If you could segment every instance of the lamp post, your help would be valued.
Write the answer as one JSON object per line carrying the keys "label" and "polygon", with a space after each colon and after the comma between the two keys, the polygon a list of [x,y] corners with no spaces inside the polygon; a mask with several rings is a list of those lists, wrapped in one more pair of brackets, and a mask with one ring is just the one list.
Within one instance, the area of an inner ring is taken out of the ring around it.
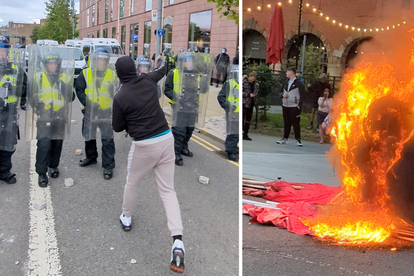
{"label": "lamp post", "polygon": [[295,43],[296,46],[298,51],[297,51],[298,53],[296,57],[296,61],[295,68],[298,69],[299,53],[299,44],[298,44],[300,36],[301,26],[302,10],[303,4],[303,0],[300,0],[299,7],[299,14],[298,31],[298,35],[296,40]]}
{"label": "lamp post", "polygon": [[72,39],[75,39],[75,13],[74,4],[74,0],[71,0],[72,14]]}

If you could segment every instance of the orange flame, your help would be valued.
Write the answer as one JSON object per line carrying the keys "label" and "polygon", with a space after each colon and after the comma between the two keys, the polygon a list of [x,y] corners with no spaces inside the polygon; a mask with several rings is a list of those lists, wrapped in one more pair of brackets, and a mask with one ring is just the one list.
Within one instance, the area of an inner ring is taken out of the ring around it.
{"label": "orange flame", "polygon": [[[335,109],[332,113],[333,126],[332,133],[335,138],[335,150],[339,152],[342,169],[340,176],[345,194],[338,204],[332,204],[320,212],[318,218],[302,220],[305,225],[309,226],[315,236],[325,239],[331,239],[341,244],[381,243],[387,239],[395,228],[395,218],[388,191],[387,174],[392,173],[393,166],[399,161],[405,143],[414,136],[414,110],[412,105],[414,94],[414,78],[408,83],[404,83],[398,79],[395,68],[387,61],[361,63],[356,70],[344,76],[343,85],[339,94],[335,97],[334,102]],[[414,46],[411,51],[411,59],[407,62],[414,67]],[[414,44],[414,37],[410,38]]]}

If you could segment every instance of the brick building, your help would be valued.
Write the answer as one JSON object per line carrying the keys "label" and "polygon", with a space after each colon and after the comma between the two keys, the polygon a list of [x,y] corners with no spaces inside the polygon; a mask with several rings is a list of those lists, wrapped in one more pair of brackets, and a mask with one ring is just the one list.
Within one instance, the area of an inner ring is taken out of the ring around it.
{"label": "brick building", "polygon": [[[79,39],[96,37],[115,38],[120,42],[125,54],[135,58],[140,55],[145,54],[151,57],[155,50],[156,35],[153,33],[156,29],[156,21],[152,21],[152,10],[157,10],[157,0],[140,1],[136,0],[80,0]],[[237,52],[239,30],[234,20],[230,20],[220,16],[214,3],[209,3],[205,0],[163,0],[164,8],[163,13],[165,34],[162,38],[163,48],[170,47],[176,54],[181,48],[185,50],[196,45],[201,49],[209,46],[211,55],[217,55],[223,47],[227,48],[230,58],[234,57]]]}
{"label": "brick building", "polygon": [[[303,0],[303,8],[300,37],[298,39],[299,5],[299,0],[280,0],[282,5],[284,22],[285,46],[284,58],[282,62],[282,68],[287,66],[287,60],[297,55],[297,46],[302,44],[304,35],[306,35],[306,45],[312,44],[322,48],[325,53],[323,60],[325,70],[332,76],[342,76],[350,60],[358,54],[358,46],[376,36],[381,40],[381,33],[391,31],[395,28],[412,28],[414,24],[414,0]],[[276,1],[260,0],[243,0],[243,55],[259,61],[266,61],[266,45],[270,30],[270,24]],[[297,39],[297,45],[294,44]]]}

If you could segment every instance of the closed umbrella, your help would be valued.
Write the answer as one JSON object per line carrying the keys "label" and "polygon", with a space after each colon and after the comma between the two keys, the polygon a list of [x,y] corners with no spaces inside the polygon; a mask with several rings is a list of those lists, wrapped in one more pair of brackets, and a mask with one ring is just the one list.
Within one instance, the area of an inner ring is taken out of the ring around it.
{"label": "closed umbrella", "polygon": [[285,44],[284,43],[284,27],[283,18],[282,7],[278,5],[275,5],[275,9],[271,21],[270,32],[269,39],[267,45],[267,52],[266,63],[272,64],[276,64],[281,61],[284,53]]}

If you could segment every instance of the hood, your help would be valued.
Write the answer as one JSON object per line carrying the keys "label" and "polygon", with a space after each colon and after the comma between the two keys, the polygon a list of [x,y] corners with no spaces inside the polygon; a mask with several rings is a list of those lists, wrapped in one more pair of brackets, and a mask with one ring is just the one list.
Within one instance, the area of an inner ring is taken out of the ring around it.
{"label": "hood", "polygon": [[116,71],[117,75],[120,80],[121,83],[127,83],[137,78],[135,63],[129,56],[124,56],[119,58],[118,58],[115,64]]}

